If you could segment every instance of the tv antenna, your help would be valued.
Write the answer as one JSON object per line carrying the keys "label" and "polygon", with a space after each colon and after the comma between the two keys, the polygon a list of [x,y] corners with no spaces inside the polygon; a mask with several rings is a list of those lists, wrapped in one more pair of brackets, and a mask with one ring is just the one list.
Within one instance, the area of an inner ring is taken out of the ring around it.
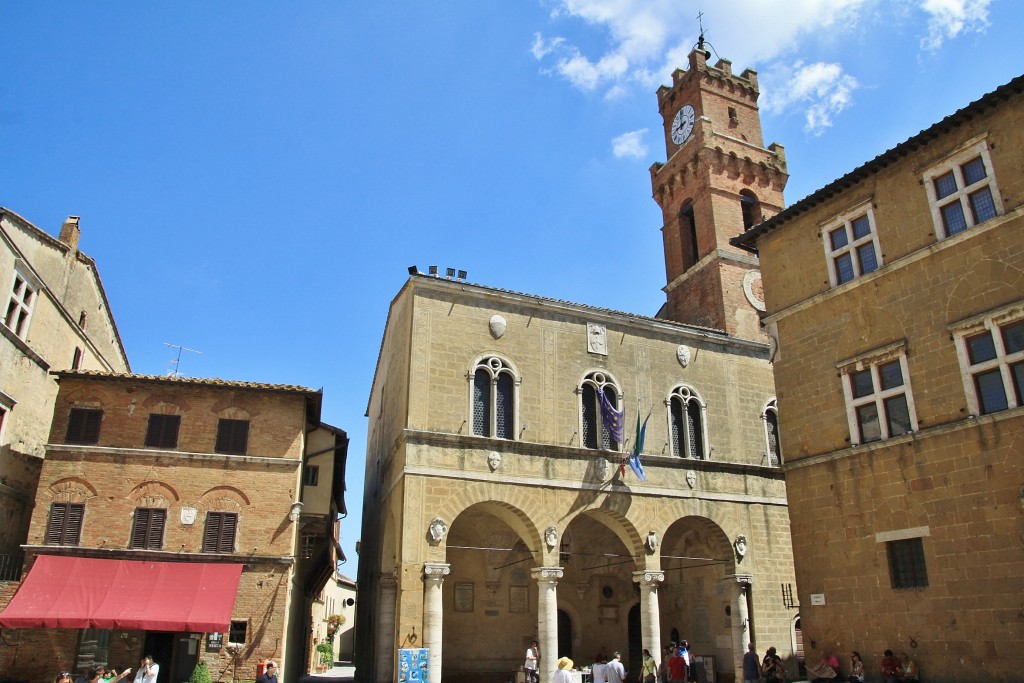
{"label": "tv antenna", "polygon": [[174,367],[167,374],[168,377],[180,377],[180,363],[182,351],[187,351],[201,355],[203,352],[180,345],[164,342],[163,344],[168,347],[177,349],[177,357],[169,363]]}

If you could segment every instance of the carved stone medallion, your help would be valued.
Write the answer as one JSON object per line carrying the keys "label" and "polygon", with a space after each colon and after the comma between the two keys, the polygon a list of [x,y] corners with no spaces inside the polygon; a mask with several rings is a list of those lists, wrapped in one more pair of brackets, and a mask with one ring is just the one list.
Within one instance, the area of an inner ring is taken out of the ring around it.
{"label": "carved stone medallion", "polygon": [[677,349],[677,360],[684,369],[689,365],[692,359],[692,353],[689,347],[685,345],[679,345]]}
{"label": "carved stone medallion", "polygon": [[489,327],[490,333],[494,339],[500,339],[504,334],[507,327],[507,323],[503,316],[495,314],[489,319]]}

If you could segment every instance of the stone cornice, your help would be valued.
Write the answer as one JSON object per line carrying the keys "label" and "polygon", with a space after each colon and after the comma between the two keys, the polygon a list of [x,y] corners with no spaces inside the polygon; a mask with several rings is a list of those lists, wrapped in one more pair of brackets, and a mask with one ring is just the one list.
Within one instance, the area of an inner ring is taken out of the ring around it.
{"label": "stone cornice", "polygon": [[255,565],[272,564],[288,566],[295,564],[295,556],[267,555],[227,553],[206,553],[108,548],[98,548],[78,546],[26,545],[21,546],[27,555],[49,555],[101,559],[174,562],[243,564],[248,567]]}
{"label": "stone cornice", "polygon": [[265,468],[286,471],[294,470],[302,464],[300,459],[201,453],[163,450],[56,444],[47,444],[46,449],[46,460],[68,462],[81,461],[109,461],[129,458],[150,461],[158,465],[175,465],[201,463],[203,467],[210,463],[230,464],[232,469],[251,468]]}

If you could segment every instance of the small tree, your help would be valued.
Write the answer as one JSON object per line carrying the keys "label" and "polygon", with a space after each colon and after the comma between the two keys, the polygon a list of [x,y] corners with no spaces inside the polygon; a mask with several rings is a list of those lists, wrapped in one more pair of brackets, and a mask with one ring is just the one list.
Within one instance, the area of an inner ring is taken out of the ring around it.
{"label": "small tree", "polygon": [[333,665],[334,661],[333,648],[333,642],[329,639],[322,642],[315,647],[320,656],[320,663],[324,665]]}
{"label": "small tree", "polygon": [[212,680],[210,672],[206,662],[200,659],[197,663],[189,678],[189,683],[211,683]]}

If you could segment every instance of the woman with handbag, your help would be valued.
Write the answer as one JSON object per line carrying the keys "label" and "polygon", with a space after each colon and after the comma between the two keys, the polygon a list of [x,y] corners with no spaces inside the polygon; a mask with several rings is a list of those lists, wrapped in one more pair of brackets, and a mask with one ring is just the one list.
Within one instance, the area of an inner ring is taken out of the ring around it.
{"label": "woman with handbag", "polygon": [[657,679],[658,665],[647,648],[642,649],[642,666],[640,678],[640,683],[656,683]]}

